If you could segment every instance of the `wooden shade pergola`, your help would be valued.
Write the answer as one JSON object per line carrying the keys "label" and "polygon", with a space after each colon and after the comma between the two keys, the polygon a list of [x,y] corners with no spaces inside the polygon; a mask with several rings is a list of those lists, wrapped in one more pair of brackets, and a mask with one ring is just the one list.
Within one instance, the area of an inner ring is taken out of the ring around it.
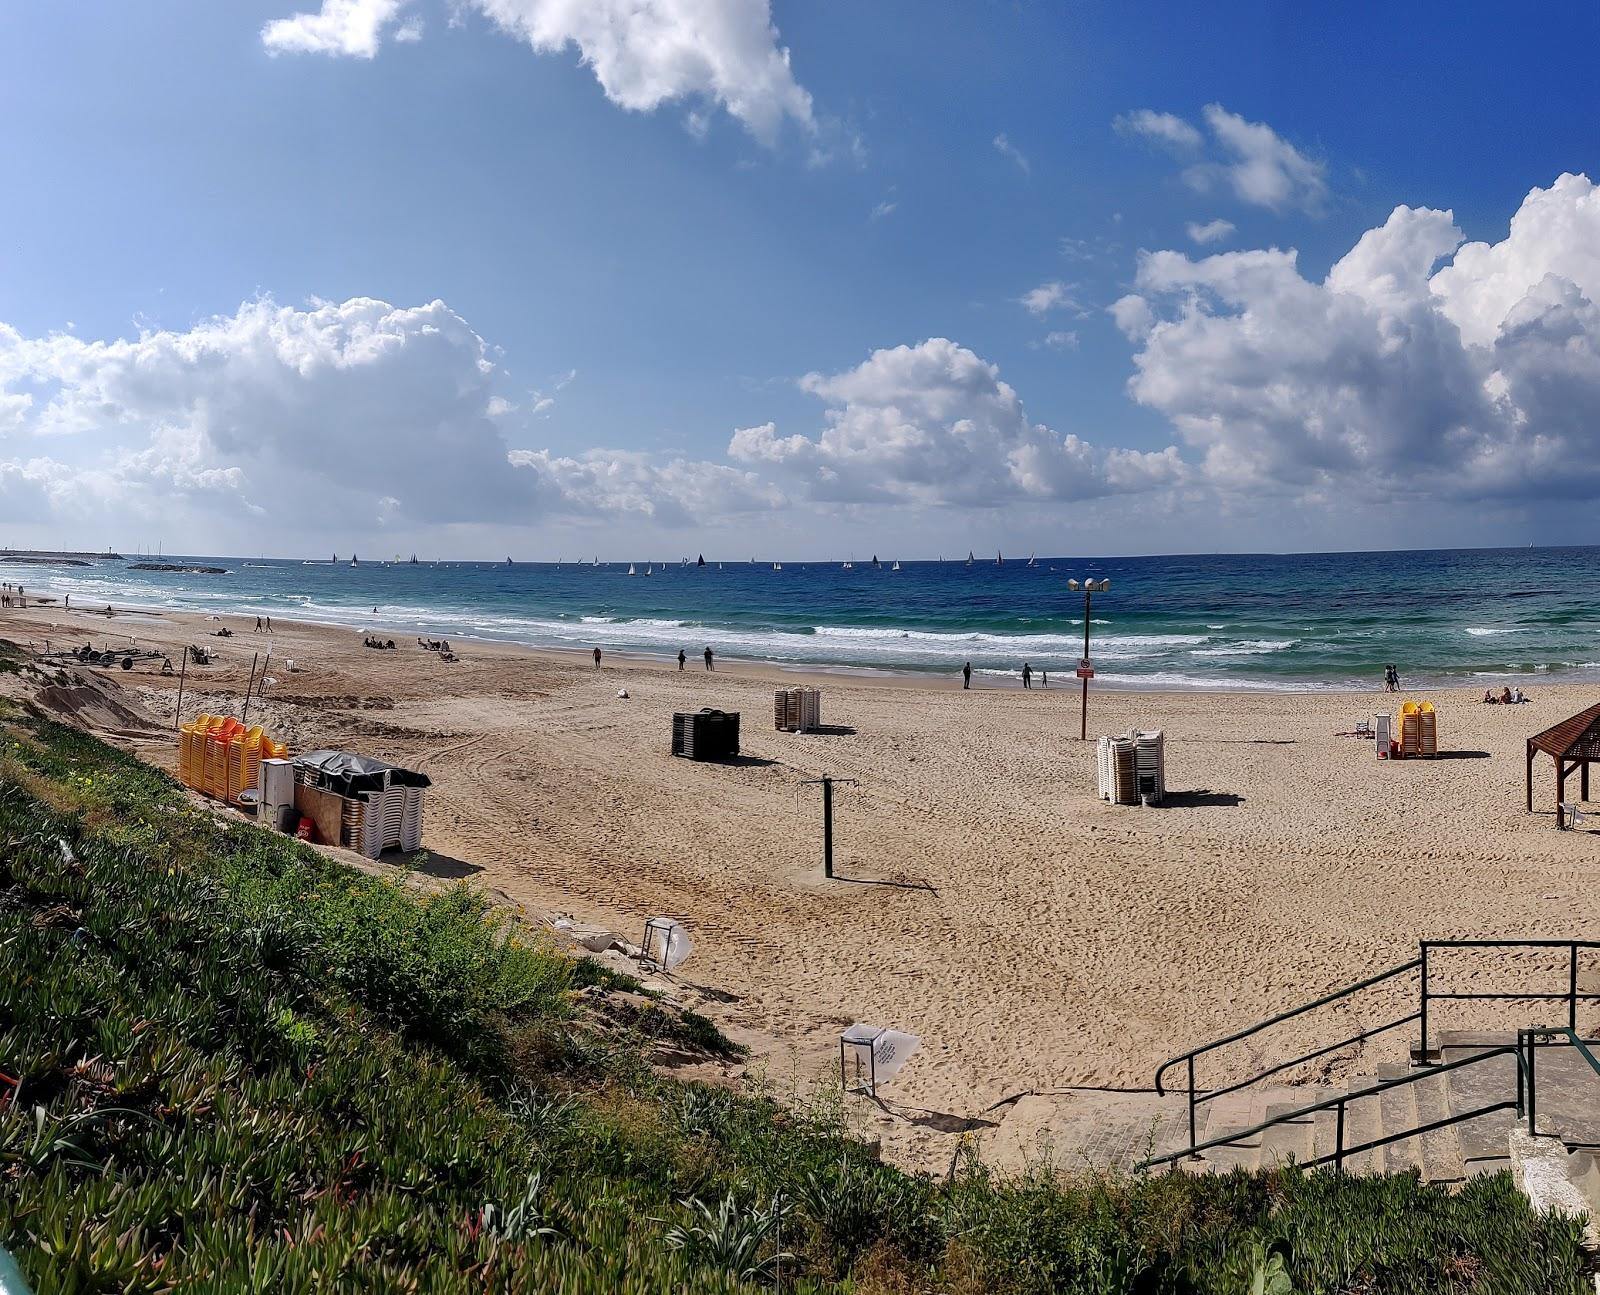
{"label": "wooden shade pergola", "polygon": [[1580,771],[1580,796],[1586,801],[1589,797],[1589,764],[1600,760],[1600,703],[1542,732],[1526,739],[1526,802],[1528,813],[1533,809],[1533,766],[1536,753],[1542,751],[1554,759],[1556,767],[1556,788],[1557,822],[1561,825],[1560,806],[1565,800],[1565,781],[1573,765]]}

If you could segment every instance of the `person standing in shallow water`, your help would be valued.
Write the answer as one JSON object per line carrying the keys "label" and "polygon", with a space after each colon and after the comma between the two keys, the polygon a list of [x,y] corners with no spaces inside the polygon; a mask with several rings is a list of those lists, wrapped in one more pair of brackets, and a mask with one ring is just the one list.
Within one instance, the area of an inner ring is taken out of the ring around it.
{"label": "person standing in shallow water", "polygon": [[704,648],[704,654],[705,670],[709,672],[714,669],[713,660],[713,650],[709,645]]}
{"label": "person standing in shallow water", "polygon": [[686,661],[686,652],[680,648],[677,658],[679,672],[684,672]]}
{"label": "person standing in shallow water", "polygon": [[970,682],[972,671],[970,660],[964,663],[962,671],[964,690],[970,688]]}

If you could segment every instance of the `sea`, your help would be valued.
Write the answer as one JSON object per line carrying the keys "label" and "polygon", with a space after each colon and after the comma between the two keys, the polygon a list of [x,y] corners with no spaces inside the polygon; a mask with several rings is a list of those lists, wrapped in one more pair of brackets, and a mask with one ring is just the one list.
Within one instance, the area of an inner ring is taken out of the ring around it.
{"label": "sea", "polygon": [[1097,685],[1151,689],[1314,691],[1373,687],[1392,662],[1407,686],[1484,686],[1600,676],[1600,546],[1315,554],[1240,554],[1081,558],[956,558],[937,561],[756,561],[458,562],[163,556],[167,564],[223,567],[225,575],[135,570],[134,559],[100,559],[87,566],[16,564],[0,552],[0,579],[87,606],[138,607],[305,620],[396,637],[424,636],[673,657],[682,647],[693,660],[709,645],[719,657],[811,669],[953,675],[969,660],[978,676],[1014,677],[1024,662],[1070,679],[1084,653],[1085,599],[1067,581],[1109,580],[1089,605],[1089,650]]}

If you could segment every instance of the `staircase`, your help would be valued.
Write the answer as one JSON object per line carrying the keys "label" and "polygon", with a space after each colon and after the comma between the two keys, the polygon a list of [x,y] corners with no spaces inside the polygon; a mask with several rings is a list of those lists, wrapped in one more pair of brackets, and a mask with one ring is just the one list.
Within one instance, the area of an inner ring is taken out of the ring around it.
{"label": "staircase", "polygon": [[[1343,1168],[1350,1173],[1399,1172],[1414,1168],[1426,1181],[1457,1183],[1476,1175],[1510,1168],[1509,1135],[1517,1121],[1517,1059],[1509,1054],[1491,1055],[1505,1040],[1447,1033],[1439,1037],[1441,1066],[1421,1069],[1402,1063],[1383,1063],[1343,1084],[1245,1089],[1210,1102],[1200,1141],[1221,1139],[1312,1106],[1357,1094],[1389,1080],[1401,1083],[1345,1103],[1343,1147],[1381,1144],[1343,1155]],[[1339,1148],[1337,1104],[1291,1118],[1175,1162],[1190,1172],[1271,1167],[1292,1160],[1297,1163],[1332,1162]],[[1560,1132],[1566,1142],[1600,1140],[1600,1079],[1567,1049],[1542,1050],[1539,1083],[1541,1132]],[[1181,1149],[1186,1140],[1179,1136],[1174,1149]]]}

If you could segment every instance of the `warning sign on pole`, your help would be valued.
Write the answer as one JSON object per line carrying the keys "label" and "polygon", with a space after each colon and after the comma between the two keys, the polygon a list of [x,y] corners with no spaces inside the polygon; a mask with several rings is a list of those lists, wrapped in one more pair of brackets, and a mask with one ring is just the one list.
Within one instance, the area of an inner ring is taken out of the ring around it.
{"label": "warning sign on pole", "polygon": [[1095,675],[1094,668],[1090,659],[1086,657],[1080,659],[1076,672],[1076,676],[1082,679],[1092,679]]}

